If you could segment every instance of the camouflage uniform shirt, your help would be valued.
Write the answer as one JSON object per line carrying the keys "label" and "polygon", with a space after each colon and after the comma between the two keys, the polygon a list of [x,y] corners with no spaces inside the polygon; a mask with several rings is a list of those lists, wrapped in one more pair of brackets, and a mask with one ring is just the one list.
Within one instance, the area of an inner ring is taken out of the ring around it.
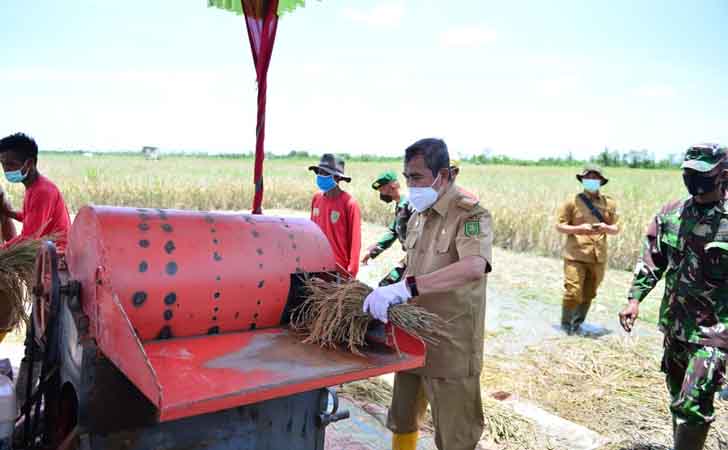
{"label": "camouflage uniform shirt", "polygon": [[685,342],[728,349],[728,200],[708,205],[701,205],[691,199],[666,204],[649,225],[641,257],[637,264],[629,298],[642,301],[664,275],[666,286],[660,309],[659,325],[667,337]]}
{"label": "camouflage uniform shirt", "polygon": [[397,205],[395,211],[395,217],[388,227],[387,231],[380,239],[377,243],[375,249],[370,252],[370,257],[375,258],[384,251],[392,246],[394,242],[398,240],[400,244],[404,246],[407,230],[407,224],[414,211],[407,198],[403,196]]}

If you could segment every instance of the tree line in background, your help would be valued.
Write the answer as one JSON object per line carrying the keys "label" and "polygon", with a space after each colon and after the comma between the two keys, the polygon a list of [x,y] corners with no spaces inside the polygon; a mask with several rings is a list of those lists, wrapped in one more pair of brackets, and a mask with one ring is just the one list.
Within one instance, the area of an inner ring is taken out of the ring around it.
{"label": "tree line in background", "polygon": [[[621,167],[651,169],[660,169],[679,168],[683,155],[673,154],[658,160],[653,153],[646,150],[631,150],[622,152],[605,148],[601,153],[586,160],[575,158],[571,152],[563,156],[543,158],[535,160],[515,158],[504,155],[495,154],[490,150],[484,150],[481,154],[463,157],[463,161],[473,164],[509,165],[530,166],[581,166],[588,162],[596,163],[604,167]],[[171,156],[178,157],[203,157],[233,159],[248,159],[253,158],[253,153],[236,153],[210,154],[203,152],[162,152],[159,157]],[[343,152],[333,152],[347,160],[363,162],[388,162],[401,161],[401,156],[387,156],[363,154],[358,156]],[[295,159],[308,160],[320,158],[320,153],[301,150],[293,150],[286,154],[266,153],[266,159]],[[91,153],[82,151],[44,151],[44,153],[61,154],[83,154],[89,156],[93,154],[116,155],[122,156],[139,155],[139,152],[95,152]]]}

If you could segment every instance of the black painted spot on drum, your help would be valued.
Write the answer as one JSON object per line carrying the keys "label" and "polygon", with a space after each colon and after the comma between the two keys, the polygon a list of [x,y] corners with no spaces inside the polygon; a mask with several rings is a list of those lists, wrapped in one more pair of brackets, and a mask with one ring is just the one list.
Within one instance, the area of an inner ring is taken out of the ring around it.
{"label": "black painted spot on drum", "polygon": [[143,248],[147,248],[151,245],[150,244],[149,240],[144,239],[139,241],[139,246]]}
{"label": "black painted spot on drum", "polygon": [[222,257],[216,250],[213,255],[214,260],[217,261],[221,261],[222,259]]}
{"label": "black painted spot on drum", "polygon": [[168,309],[164,311],[164,319],[168,321],[172,319],[173,315],[173,311],[169,309]]}
{"label": "black painted spot on drum", "polygon": [[263,269],[264,265],[261,263],[259,263],[259,269]]}
{"label": "black painted spot on drum", "polygon": [[171,292],[167,294],[164,299],[164,303],[167,305],[171,305],[175,303],[177,299],[176,293],[172,292]]}
{"label": "black painted spot on drum", "polygon": [[250,330],[254,330],[256,329],[256,325],[255,323],[251,323],[250,326],[249,330],[250,328]]}
{"label": "black painted spot on drum", "polygon": [[258,231],[254,230],[252,230],[251,233],[254,238],[258,238],[260,235],[260,233]]}
{"label": "black painted spot on drum", "polygon": [[140,220],[145,221],[149,220],[150,218],[150,216],[146,213],[140,213],[139,216]]}
{"label": "black painted spot on drum", "polygon": [[219,244],[219,240],[216,238],[212,241],[215,245]]}
{"label": "black painted spot on drum", "polygon": [[253,317],[256,321],[257,320],[259,316],[259,314],[260,313],[256,312]]}
{"label": "black painted spot on drum", "polygon": [[173,231],[173,228],[171,224],[166,223],[161,225],[162,230],[169,233]]}
{"label": "black painted spot on drum", "polygon": [[297,263],[300,263],[301,259],[300,255],[299,257],[298,255],[295,259],[296,264]]}
{"label": "black painted spot on drum", "polygon": [[289,239],[293,240],[295,238],[294,234],[290,234],[288,235]]}
{"label": "black painted spot on drum", "polygon": [[264,253],[262,248],[257,248],[259,249],[256,249],[257,254],[259,255],[263,255]]}
{"label": "black painted spot on drum", "polygon": [[287,224],[282,225],[286,228],[290,228],[291,227]]}
{"label": "black painted spot on drum", "polygon": [[221,281],[221,277],[219,276],[217,276],[216,279],[216,281]]}
{"label": "black painted spot on drum", "polygon": [[142,231],[148,231],[150,227],[149,228],[149,224],[145,223],[140,223],[138,226],[138,228]]}
{"label": "black painted spot on drum", "polygon": [[147,299],[147,293],[143,291],[138,291],[134,293],[132,297],[132,301],[134,306],[139,307],[143,305]]}
{"label": "black painted spot on drum", "polygon": [[219,334],[220,330],[218,326],[214,326],[210,328],[209,327],[207,334],[210,335]]}
{"label": "black painted spot on drum", "polygon": [[213,321],[217,321],[217,316],[213,316],[212,319]]}
{"label": "black painted spot on drum", "polygon": [[158,214],[160,219],[163,220],[167,220],[168,218],[166,211],[162,209],[157,209]]}
{"label": "black painted spot on drum", "polygon": [[178,267],[176,263],[177,262],[172,261],[168,263],[167,262],[165,269],[166,273],[171,276],[173,276],[177,273]]}
{"label": "black painted spot on drum", "polygon": [[211,224],[215,222],[213,217],[209,214],[205,214],[205,221],[209,224]]}
{"label": "black painted spot on drum", "polygon": [[164,247],[165,250],[167,254],[172,254],[176,248],[174,242],[170,240],[171,241],[167,241]]}
{"label": "black painted spot on drum", "polygon": [[238,313],[237,311],[234,316],[235,319],[238,319],[240,315],[239,311]]}
{"label": "black painted spot on drum", "polygon": [[257,285],[258,289],[263,288],[264,284],[265,284],[265,280],[260,280]]}
{"label": "black painted spot on drum", "polygon": [[214,309],[214,311],[216,314],[219,310],[219,307],[216,306]]}
{"label": "black painted spot on drum", "polygon": [[261,300],[257,300],[257,305],[261,305],[262,301]]}
{"label": "black painted spot on drum", "polygon": [[294,243],[293,242],[292,247],[294,250],[297,249],[297,245]]}
{"label": "black painted spot on drum", "polygon": [[141,261],[139,265],[139,272],[143,273],[147,271],[149,266],[148,267],[148,263],[145,261]]}
{"label": "black painted spot on drum", "polygon": [[216,229],[215,228],[211,228],[211,233],[216,233]]}
{"label": "black painted spot on drum", "polygon": [[171,328],[168,326],[164,326],[160,331],[159,336],[158,334],[158,339],[162,340],[165,339],[169,339],[173,337]]}
{"label": "black painted spot on drum", "polygon": [[220,295],[220,292],[215,292],[214,294],[214,298],[217,299],[219,299]]}

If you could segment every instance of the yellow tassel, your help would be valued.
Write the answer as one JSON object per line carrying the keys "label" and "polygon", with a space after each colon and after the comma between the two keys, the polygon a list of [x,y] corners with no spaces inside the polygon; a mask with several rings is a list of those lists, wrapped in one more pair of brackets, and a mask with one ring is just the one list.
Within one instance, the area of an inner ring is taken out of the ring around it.
{"label": "yellow tassel", "polygon": [[411,433],[406,433],[400,434],[394,433],[392,439],[392,450],[416,450],[417,446],[418,432],[413,432]]}

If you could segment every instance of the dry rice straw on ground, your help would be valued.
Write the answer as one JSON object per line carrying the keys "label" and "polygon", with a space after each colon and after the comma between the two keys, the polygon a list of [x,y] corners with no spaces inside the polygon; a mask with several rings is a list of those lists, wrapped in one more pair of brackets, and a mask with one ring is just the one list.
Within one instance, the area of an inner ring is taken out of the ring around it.
{"label": "dry rice straw on ground", "polygon": [[[359,354],[359,349],[366,345],[365,336],[368,328],[373,319],[362,310],[363,302],[372,289],[365,284],[354,280],[346,280],[340,283],[326,281],[319,278],[310,278],[305,283],[306,299],[294,312],[292,316],[291,325],[294,330],[305,336],[304,343],[315,343],[328,348],[332,348],[342,344],[347,346],[351,352]],[[447,323],[438,316],[411,302],[390,307],[389,312],[389,319],[394,325],[432,345],[437,345],[440,339],[446,336]]]}
{"label": "dry rice straw on ground", "polygon": [[[668,398],[663,375],[660,370],[661,341],[657,338],[627,338],[614,336],[597,340],[593,339],[575,338],[546,341],[519,354],[506,357],[499,355],[485,355],[481,382],[483,387],[490,390],[502,390],[534,402],[560,416],[593,430],[610,439],[612,443],[604,449],[666,449],[671,447],[672,435]],[[727,450],[728,444],[728,402],[716,401],[716,421],[711,430],[706,450]]]}

